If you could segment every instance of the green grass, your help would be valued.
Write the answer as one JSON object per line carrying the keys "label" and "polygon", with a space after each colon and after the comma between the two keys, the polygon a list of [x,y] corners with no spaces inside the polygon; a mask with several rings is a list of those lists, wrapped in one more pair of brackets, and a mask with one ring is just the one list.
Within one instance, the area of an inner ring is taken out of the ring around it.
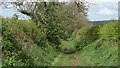
{"label": "green grass", "polygon": [[75,58],[74,56],[69,54],[65,54],[61,53],[59,57],[55,58],[57,59],[55,60],[53,65],[51,66],[71,66],[72,62],[76,59]]}
{"label": "green grass", "polygon": [[78,54],[72,54],[74,55],[70,54],[61,54],[58,58],[57,56],[57,61],[52,65],[55,66],[71,66],[71,64],[75,61],[75,57],[74,56],[78,55],[79,58],[78,63],[75,64],[78,66],[117,66],[118,64],[118,49],[117,44],[111,46],[107,45],[109,44],[105,42],[107,41],[103,41],[100,39],[92,43],[87,46],[82,50],[78,52],[76,53]]}
{"label": "green grass", "polygon": [[0,68],[2,67],[2,61],[0,56]]}
{"label": "green grass", "polygon": [[[117,47],[118,49],[117,44],[115,45],[109,46],[108,43],[105,42],[100,40],[97,40],[97,41],[89,45],[80,52],[80,57],[83,59],[80,59],[79,65],[82,66],[102,66],[100,65],[105,66],[117,66],[118,64],[118,51]],[[101,45],[97,44],[100,43],[101,43]]]}
{"label": "green grass", "polygon": [[57,66],[62,65],[63,60],[63,56],[65,55],[61,54],[56,58],[55,58],[53,62],[52,61],[52,66]]}

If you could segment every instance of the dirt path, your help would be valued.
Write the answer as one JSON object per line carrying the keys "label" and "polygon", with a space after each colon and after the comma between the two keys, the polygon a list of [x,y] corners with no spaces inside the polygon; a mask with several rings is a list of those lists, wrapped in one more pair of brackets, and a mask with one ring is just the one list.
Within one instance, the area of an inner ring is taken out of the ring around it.
{"label": "dirt path", "polygon": [[63,59],[62,66],[67,66],[66,63],[68,57],[69,56],[65,54],[63,57],[65,57]]}
{"label": "dirt path", "polygon": [[74,60],[71,65],[74,66],[78,66],[78,64],[80,60],[80,56],[76,53],[72,55],[75,59]]}

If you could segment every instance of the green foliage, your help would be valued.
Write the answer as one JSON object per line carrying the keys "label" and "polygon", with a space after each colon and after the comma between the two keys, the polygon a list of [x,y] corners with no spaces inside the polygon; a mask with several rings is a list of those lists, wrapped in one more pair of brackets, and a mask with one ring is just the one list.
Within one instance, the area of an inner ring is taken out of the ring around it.
{"label": "green foliage", "polygon": [[78,46],[78,42],[74,39],[70,41],[62,41],[60,45],[59,45],[62,52],[65,53],[72,53],[76,52],[76,47]]}
{"label": "green foliage", "polygon": [[[104,41],[101,39],[99,39],[94,42],[89,44],[80,51],[76,52],[78,53],[70,54],[60,54],[60,56],[58,56],[56,63],[53,64],[56,66],[64,66],[68,65],[66,66],[71,66],[73,62],[74,64],[75,62],[76,66],[118,66],[118,46],[117,42],[116,44],[112,44],[115,46],[107,46],[109,45],[105,39]],[[78,59],[70,59],[70,56],[74,58],[75,55]],[[64,63],[61,61],[65,61]]]}
{"label": "green foliage", "polygon": [[[117,47],[120,36],[119,30],[120,28],[118,23],[114,21],[110,23],[97,26],[91,26],[91,24],[88,24],[85,16],[81,15],[78,11],[76,7],[74,8],[71,6],[77,6],[74,4],[69,4],[65,5],[63,4],[59,4],[62,6],[58,6],[58,4],[53,2],[49,2],[51,3],[42,3],[38,4],[36,11],[40,12],[39,13],[35,13],[31,16],[32,20],[22,21],[24,20],[18,20],[18,16],[15,14],[12,19],[2,19],[2,40],[3,44],[2,47],[2,56],[3,66],[46,66],[51,65],[55,58],[57,57],[59,53],[57,50],[61,50],[66,56],[73,53],[81,51],[80,55],[82,59],[80,61],[80,65],[108,65],[106,64],[112,65],[117,65],[117,63],[116,59],[118,58],[116,53],[117,51]],[[75,59],[72,57],[68,57],[67,59],[67,63],[69,64]],[[110,45],[115,45],[113,46],[107,46],[111,40],[116,42]],[[105,63],[105,61],[109,62]],[[62,57],[59,58],[62,59]],[[1,36],[0,39],[1,41]]]}
{"label": "green foliage", "polygon": [[[29,20],[30,21],[21,21],[17,23],[20,24],[20,28],[22,28],[25,33],[32,38],[35,43],[39,45],[37,46],[45,44],[47,39],[45,38],[47,38],[46,35],[45,28],[44,30],[42,26],[40,27],[36,25],[33,21]],[[29,23],[29,27],[28,25]]]}
{"label": "green foliage", "polygon": [[86,35],[87,31],[91,28],[89,27],[84,27],[80,29],[75,31],[76,32],[73,32],[72,36],[79,42],[80,42],[86,38]]}
{"label": "green foliage", "polygon": [[[35,9],[39,12],[41,12],[39,13],[36,12],[35,15],[32,16],[32,20],[35,21],[38,26],[38,27],[42,27],[44,30],[45,34],[43,35],[46,35],[47,40],[52,43],[58,45],[59,43],[59,38],[61,34],[61,29],[58,24],[59,22],[60,24],[60,19],[61,19],[59,14],[58,14],[56,9],[57,7],[57,5],[53,2],[49,3],[48,3],[46,7],[45,6],[44,7],[45,3],[39,3],[38,5],[38,9]],[[41,13],[41,15],[39,14]],[[43,10],[44,9],[46,10]]]}
{"label": "green foliage", "polygon": [[3,37],[2,42],[3,42],[2,45],[3,43],[2,47],[2,51],[3,57],[2,55],[3,66],[11,65],[18,66],[16,65],[20,66],[18,65],[24,65],[23,61],[22,63],[18,56],[19,53],[20,55],[20,50],[16,45],[16,39],[15,41],[11,34],[10,29],[11,29],[8,25],[8,21],[3,19],[2,22],[2,32],[3,30],[2,35],[2,39]]}
{"label": "green foliage", "polygon": [[[33,22],[29,21],[24,21],[9,19],[8,20],[4,19],[2,21],[2,39],[3,37],[2,42],[3,42],[2,49],[2,56],[3,66],[44,66],[51,65],[51,63],[57,55],[58,54],[54,51],[53,47],[51,47],[49,43],[44,39],[46,34],[42,34],[42,29],[41,29],[34,24]],[[44,41],[43,47],[35,44],[40,43],[41,46],[42,41]],[[38,42],[35,42],[36,41]]]}
{"label": "green foliage", "polygon": [[81,57],[83,58],[78,61],[80,61],[79,64],[81,66],[117,66],[118,64],[118,53],[117,55],[118,51],[117,45],[119,44],[114,44],[114,46],[108,46],[108,44],[106,42],[108,41],[104,41],[100,39],[95,42],[91,44],[90,44],[86,47],[80,52],[80,57]]}
{"label": "green foliage", "polygon": [[[82,50],[84,47],[98,39],[99,39],[98,30],[99,32],[100,25],[98,26],[85,27],[81,29],[77,32],[75,40],[76,39],[77,39],[79,43],[78,47],[77,45],[77,50]],[[74,32],[73,35],[74,37]]]}
{"label": "green foliage", "polygon": [[91,40],[82,40],[82,41],[78,43],[80,44],[76,46],[77,51],[81,50],[89,44],[91,43]]}
{"label": "green foliage", "polygon": [[94,41],[98,39],[99,37],[99,33],[98,35],[99,29],[101,26],[101,25],[97,26],[94,26],[84,27],[80,29],[73,32],[72,37],[73,37],[79,42],[81,42],[83,40],[89,40]]}
{"label": "green foliage", "polygon": [[102,39],[109,40],[117,40],[119,35],[118,32],[118,22],[115,22],[113,21],[101,27],[99,31],[99,34]]}
{"label": "green foliage", "polygon": [[[66,40],[71,37],[73,31],[89,25],[88,22],[88,21],[84,15],[80,14],[76,5],[76,4],[73,3],[65,5],[65,3],[58,3],[52,2],[48,3],[44,2],[46,3],[39,3],[38,2],[37,7],[35,11],[38,11],[36,12],[31,16],[32,20],[36,22],[36,23],[40,28],[42,25],[43,29],[47,29],[45,30],[46,36],[48,41],[56,45],[59,45],[60,44],[59,39],[60,38]],[[74,6],[75,8],[72,7]],[[67,12],[66,10],[67,8]]]}
{"label": "green foliage", "polygon": [[84,27],[80,29],[75,31],[72,33],[72,37],[78,42],[78,45],[76,45],[76,49],[77,51],[81,50],[90,43],[91,43],[90,36],[88,35],[88,30],[90,33],[89,34],[93,32],[91,32],[89,31],[93,28],[90,26],[87,27]]}
{"label": "green foliage", "polygon": [[93,26],[87,31],[86,36],[87,36],[86,39],[93,41],[97,40],[98,38],[99,40],[99,34],[98,33],[101,26],[102,25],[97,25]]}
{"label": "green foliage", "polygon": [[[64,28],[62,29],[68,32],[68,36],[71,37],[73,32],[74,32],[74,31],[79,29],[90,25],[90,23],[88,23],[88,21],[84,15],[80,14],[76,6],[76,4],[72,3],[68,3],[70,4],[65,5],[65,7],[63,7],[61,12],[63,16],[64,19],[62,19],[60,25],[61,23],[61,27]],[[73,9],[73,7],[74,7],[74,8]],[[68,10],[69,10],[69,11],[68,12]]]}

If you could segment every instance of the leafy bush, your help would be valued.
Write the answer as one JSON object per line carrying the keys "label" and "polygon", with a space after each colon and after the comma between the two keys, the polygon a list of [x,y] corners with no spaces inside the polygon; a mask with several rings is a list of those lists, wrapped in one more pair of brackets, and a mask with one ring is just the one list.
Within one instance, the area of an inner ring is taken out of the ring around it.
{"label": "leafy bush", "polygon": [[76,39],[77,41],[78,43],[79,41],[79,45],[77,46],[77,50],[80,50],[84,48],[84,47],[98,39],[99,39],[99,33],[98,35],[99,30],[102,25],[93,25],[95,26],[91,26],[80,28],[82,29],[77,30],[72,33],[72,37]]}
{"label": "leafy bush", "polygon": [[[78,42],[78,45],[76,45],[76,50],[81,50],[82,49],[90,43],[91,39],[89,34],[93,33],[91,32],[90,32],[92,28],[91,26],[87,27],[84,27],[80,29],[75,31],[72,33],[72,37]],[[88,33],[89,32],[91,33]]]}
{"label": "leafy bush", "polygon": [[[44,36],[47,36],[43,34],[42,33],[42,29],[41,29],[34,24],[33,22],[27,21],[14,20],[8,19],[9,20],[4,19],[2,22],[2,39],[3,37],[2,42],[2,56],[3,66],[41,66],[41,65],[45,66],[50,65],[53,60],[54,62],[54,58],[58,55],[57,54],[54,50],[54,48],[49,45],[48,42],[44,41],[45,43],[42,45],[47,47],[38,46],[35,44],[40,43],[44,40]],[[34,40],[34,44],[33,42]],[[36,41],[38,42],[35,42]]]}
{"label": "leafy bush", "polygon": [[71,54],[72,53],[76,52],[76,48],[78,44],[78,42],[74,39],[70,41],[62,41],[60,45],[59,45],[62,52],[65,53]]}
{"label": "leafy bush", "polygon": [[38,27],[35,23],[30,20],[26,21],[22,21],[18,22],[18,23],[21,29],[22,27],[23,29],[23,30],[26,34],[30,36],[36,44],[41,45],[46,43],[46,34],[45,29],[43,29],[41,25],[41,27]]}
{"label": "leafy bush", "polygon": [[79,41],[79,45],[76,46],[77,51],[81,50],[86,46],[91,43],[91,40],[85,40],[87,39],[83,40],[80,42]]}
{"label": "leafy bush", "polygon": [[87,31],[91,28],[89,27],[84,27],[80,29],[75,31],[74,33],[73,31],[72,37],[76,39],[77,42],[80,42],[86,38],[86,35]]}
{"label": "leafy bush", "polygon": [[8,24],[8,21],[3,19],[2,22],[2,32],[3,30],[2,35],[2,39],[3,37],[2,42],[2,56],[3,66],[7,66],[12,65],[17,66],[22,65],[20,66],[24,65],[23,61],[22,63],[21,60],[18,56],[20,53],[20,46],[17,46],[17,42],[16,41],[12,36],[11,32],[9,31],[11,30],[10,25],[8,27],[9,22]]}
{"label": "leafy bush", "polygon": [[119,35],[118,32],[118,22],[114,21],[109,22],[111,23],[106,24],[100,28],[99,33],[100,37],[105,40],[117,40]]}
{"label": "leafy bush", "polygon": [[101,26],[102,25],[96,25],[92,26],[87,32],[86,35],[86,39],[93,41],[97,40],[98,38],[99,40],[99,34],[98,33]]}

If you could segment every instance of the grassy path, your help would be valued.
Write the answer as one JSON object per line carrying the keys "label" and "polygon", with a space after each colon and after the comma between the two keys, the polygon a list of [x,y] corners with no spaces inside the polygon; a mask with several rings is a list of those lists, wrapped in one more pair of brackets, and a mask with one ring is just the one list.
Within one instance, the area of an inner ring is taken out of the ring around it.
{"label": "grassy path", "polygon": [[53,66],[59,61],[59,59],[62,55],[61,53],[57,58],[56,57],[52,63],[52,67]]}
{"label": "grassy path", "polygon": [[55,57],[54,63],[53,61],[52,66],[78,66],[80,59],[80,55],[78,53],[70,54],[63,54],[61,53],[56,59]]}

